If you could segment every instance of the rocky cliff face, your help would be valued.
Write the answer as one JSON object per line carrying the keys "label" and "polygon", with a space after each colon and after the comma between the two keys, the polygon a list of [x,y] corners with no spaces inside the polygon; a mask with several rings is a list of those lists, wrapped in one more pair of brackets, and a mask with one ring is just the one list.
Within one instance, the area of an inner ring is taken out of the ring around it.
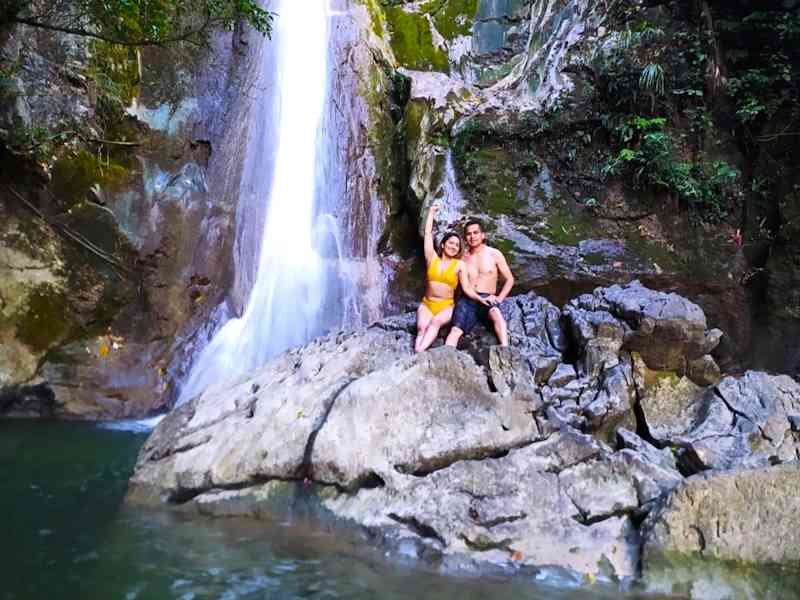
{"label": "rocky cliff face", "polygon": [[[734,234],[741,221],[733,209],[729,220],[700,226],[675,194],[638,188],[608,173],[614,121],[620,100],[608,91],[626,89],[624,81],[608,82],[608,65],[619,52],[652,56],[631,42],[632,13],[665,40],[692,27],[684,11],[646,7],[635,2],[625,9],[581,1],[535,0],[449,2],[370,2],[374,31],[388,41],[400,72],[411,79],[411,94],[400,126],[405,138],[405,155],[409,165],[408,192],[397,223],[421,223],[431,201],[444,203],[442,228],[454,227],[468,215],[478,216],[488,225],[490,241],[507,253],[521,289],[535,289],[558,304],[594,286],[638,278],[654,287],[686,294],[702,306],[713,323],[727,332],[716,355],[729,368],[740,362],[752,339],[751,310],[745,283],[752,281],[752,272]],[[714,129],[701,153],[723,158],[748,172],[752,168],[725,133]],[[691,52],[679,45],[668,49],[656,43],[658,60],[669,62]],[[783,296],[781,280],[793,270],[780,268],[774,273],[775,293]],[[661,112],[682,111],[687,108],[668,99],[659,101]],[[418,290],[398,287],[398,304],[411,300]],[[692,69],[685,64],[674,67],[678,81]],[[745,181],[728,194],[744,194]],[[722,205],[729,201],[720,190],[715,196]],[[401,264],[410,271],[416,268],[412,260]]]}
{"label": "rocky cliff face", "polygon": [[[571,301],[563,311],[535,294],[514,297],[510,348],[492,346],[492,335],[479,328],[460,351],[444,347],[413,355],[413,314],[382,320],[366,330],[332,335],[285,354],[233,386],[211,390],[167,416],[143,447],[129,489],[130,502],[169,505],[206,514],[266,516],[287,508],[293,484],[313,487],[327,513],[364,528],[393,549],[449,567],[498,565],[507,568],[551,569],[621,580],[639,577],[642,548],[653,566],[659,552],[688,555],[697,549],[696,523],[707,538],[698,549],[705,556],[761,563],[793,561],[790,537],[737,546],[736,505],[728,504],[724,490],[735,486],[752,516],[768,510],[775,531],[794,518],[787,490],[800,454],[800,386],[789,378],[753,372],[721,379],[710,355],[721,334],[708,328],[701,308],[679,296],[652,291],[635,283],[599,289]],[[714,514],[727,514],[730,527],[712,539],[711,524]],[[768,489],[781,490],[779,502],[758,491],[760,478],[777,482]],[[695,510],[696,488],[718,486]]]}

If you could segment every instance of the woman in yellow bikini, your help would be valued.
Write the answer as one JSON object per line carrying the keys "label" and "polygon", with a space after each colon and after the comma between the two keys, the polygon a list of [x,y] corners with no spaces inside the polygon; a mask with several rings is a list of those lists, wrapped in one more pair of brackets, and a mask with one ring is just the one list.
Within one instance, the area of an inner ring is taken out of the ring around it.
{"label": "woman in yellow bikini", "polygon": [[421,352],[427,349],[436,338],[441,327],[449,323],[453,313],[455,291],[460,282],[463,293],[474,300],[485,304],[484,299],[477,294],[469,282],[466,267],[459,258],[461,254],[461,238],[457,233],[447,232],[440,243],[441,255],[436,254],[432,234],[434,217],[439,208],[435,204],[429,209],[424,232],[424,251],[427,267],[427,278],[426,291],[417,312],[417,335],[415,343],[415,352]]}

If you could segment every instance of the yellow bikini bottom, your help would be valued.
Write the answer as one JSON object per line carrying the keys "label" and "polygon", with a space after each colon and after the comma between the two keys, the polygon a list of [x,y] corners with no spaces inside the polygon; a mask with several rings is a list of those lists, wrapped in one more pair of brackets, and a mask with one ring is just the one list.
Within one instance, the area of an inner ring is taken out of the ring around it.
{"label": "yellow bikini bottom", "polygon": [[454,305],[454,299],[452,298],[436,300],[429,299],[428,297],[423,297],[422,304],[426,306],[431,312],[434,316],[440,312]]}

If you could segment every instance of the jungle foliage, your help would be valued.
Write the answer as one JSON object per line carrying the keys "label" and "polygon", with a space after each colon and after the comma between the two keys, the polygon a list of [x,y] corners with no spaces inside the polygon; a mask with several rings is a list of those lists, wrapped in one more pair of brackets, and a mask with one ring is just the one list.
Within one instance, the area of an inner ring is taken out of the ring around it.
{"label": "jungle foliage", "polygon": [[[613,148],[602,170],[606,177],[621,177],[634,189],[666,192],[687,208],[696,221],[715,222],[728,218],[742,200],[742,190],[749,186],[728,153],[719,151],[730,140],[742,155],[752,157],[768,151],[770,143],[780,138],[800,135],[800,54],[800,12],[782,8],[764,10],[763,3],[741,3],[735,7],[727,3],[699,2],[678,2],[656,9],[643,3],[619,3],[612,18],[620,25],[612,44],[607,44],[592,58],[596,95],[601,105],[602,121]],[[776,131],[776,119],[782,123]]]}
{"label": "jungle foliage", "polygon": [[0,0],[0,26],[22,24],[41,29],[89,37],[124,46],[161,46],[183,42],[201,45],[207,42],[209,34],[216,28],[233,28],[238,21],[246,21],[262,34],[270,35],[274,15],[261,7],[256,0],[55,0],[47,2],[24,0]]}

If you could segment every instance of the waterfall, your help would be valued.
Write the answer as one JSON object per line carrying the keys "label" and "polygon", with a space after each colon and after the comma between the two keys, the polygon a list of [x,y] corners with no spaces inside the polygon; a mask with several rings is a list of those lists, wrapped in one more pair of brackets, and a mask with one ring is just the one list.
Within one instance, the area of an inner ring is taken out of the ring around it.
{"label": "waterfall", "polygon": [[466,206],[466,202],[458,185],[453,162],[452,151],[449,147],[446,152],[444,178],[441,191],[440,210],[437,217],[441,224],[446,224],[449,228],[455,225],[464,213]]}
{"label": "waterfall", "polygon": [[[178,404],[185,402],[213,384],[227,382],[255,368],[286,349],[304,343],[327,330],[345,325],[347,316],[354,312],[355,294],[344,269],[338,222],[330,212],[335,204],[326,197],[325,173],[330,170],[332,138],[336,133],[328,128],[324,117],[329,99],[329,66],[330,12],[326,0],[280,0],[274,10],[277,14],[273,40],[265,45],[260,65],[264,73],[254,93],[263,95],[256,103],[250,126],[239,202],[250,196],[267,205],[261,239],[237,240],[236,267],[245,271],[257,252],[258,260],[245,308],[240,317],[228,320],[198,357],[181,392]],[[237,219],[248,219],[247,208],[238,212]],[[265,119],[273,119],[271,126],[262,124]],[[269,131],[276,139],[264,139]],[[239,223],[237,231],[248,230]]]}

